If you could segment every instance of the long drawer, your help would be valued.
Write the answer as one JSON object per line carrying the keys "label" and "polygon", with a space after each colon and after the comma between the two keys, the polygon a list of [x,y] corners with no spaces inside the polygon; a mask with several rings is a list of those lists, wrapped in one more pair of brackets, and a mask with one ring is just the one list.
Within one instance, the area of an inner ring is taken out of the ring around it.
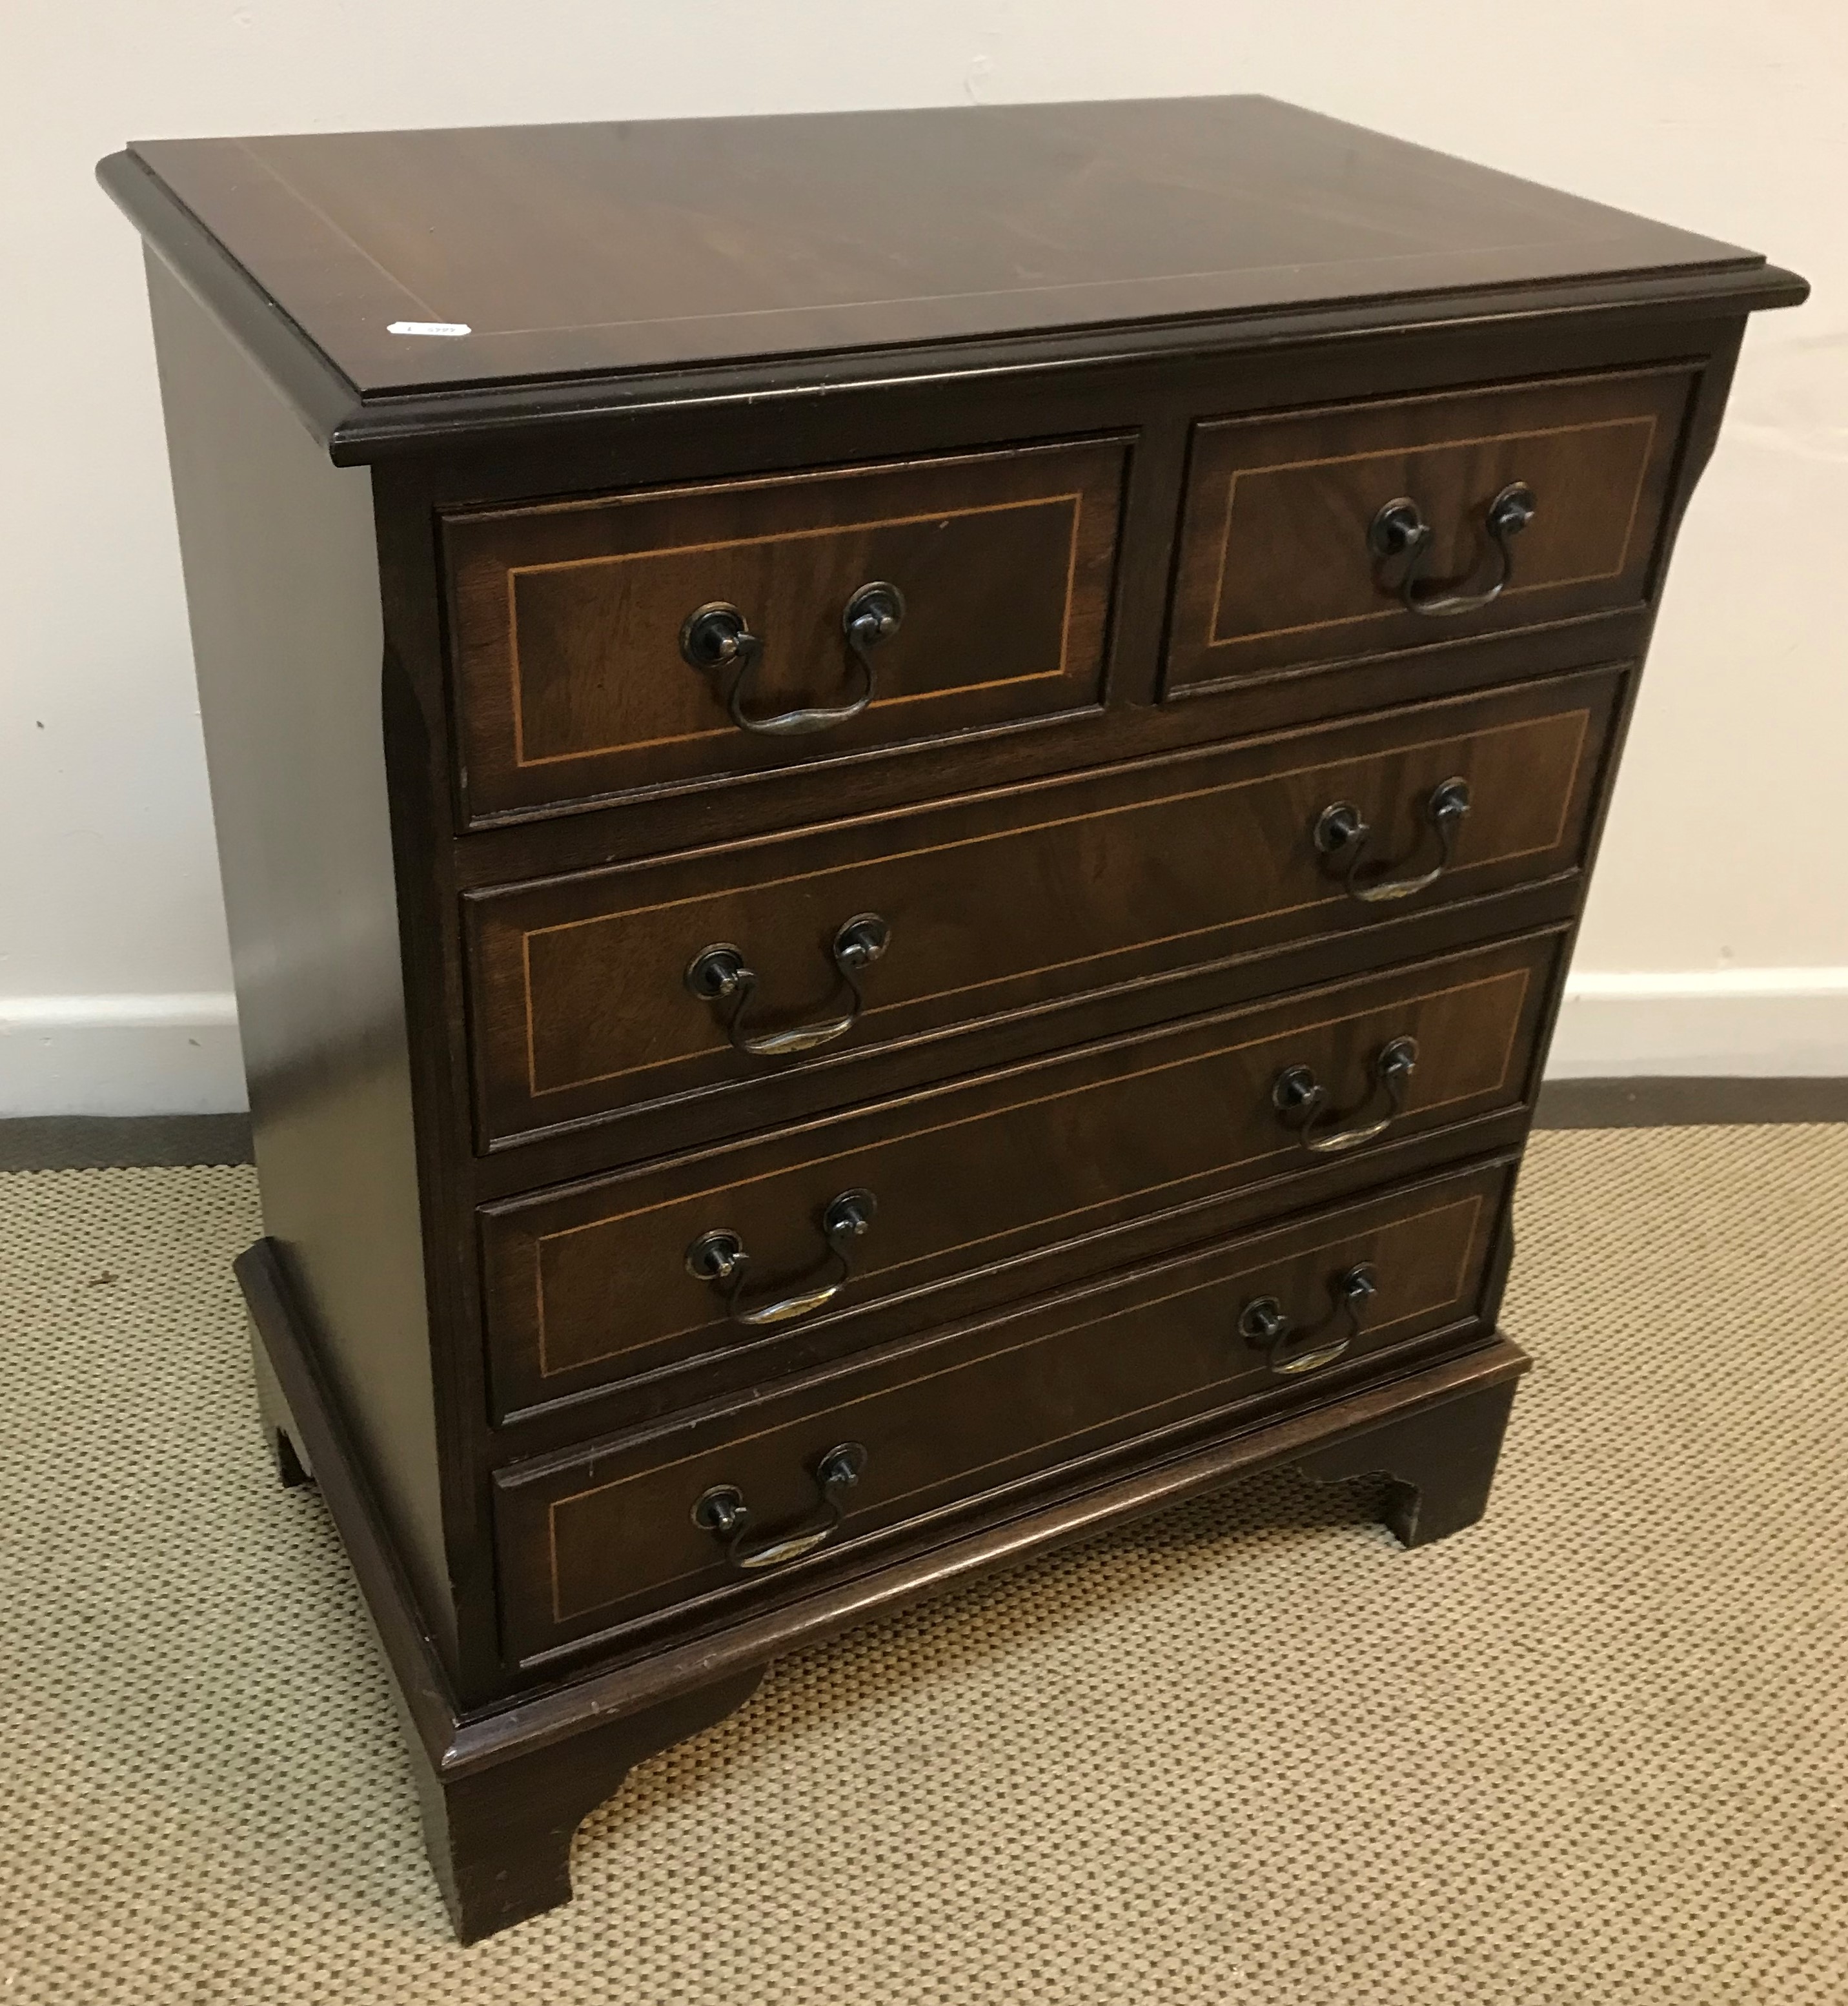
{"label": "long drawer", "polygon": [[1046,1477],[1247,1403],[1316,1393],[1397,1352],[1465,1341],[1483,1330],[1484,1300],[1512,1168],[1502,1161],[1120,1275],[1103,1284],[957,1329],[927,1343],[581,1452],[503,1469],[494,1484],[504,1631],[509,1654],[528,1662],[644,1624],[666,1610],[691,1619],[744,1592],[789,1592],[870,1536]]}
{"label": "long drawer", "polygon": [[690,1095],[730,1103],[729,1134],[757,1125],[752,1089],[795,1071],[814,1080],[811,1107],[836,1106],[864,1093],[867,1064],[908,1043],[967,1035],[1007,1016],[1046,1016],[1045,1046],[1063,1041],[1049,1012],[1065,1005],[1579,869],[1626,672],[1607,667],[1487,695],[1414,706],[1372,717],[645,865],[474,892],[465,902],[478,1131],[490,1147],[563,1124],[653,1110]]}
{"label": "long drawer", "polygon": [[1300,1182],[1393,1142],[1520,1106],[1530,1093],[1536,1041],[1558,974],[1565,933],[1556,930],[1107,1043],[779,1132],[484,1209],[480,1218],[494,1395],[502,1419],[595,1389],[757,1349],[768,1371],[779,1342],[854,1347],[853,1318],[901,1305],[911,1329],[933,1321],[932,1290],[978,1274],[991,1303],[1032,1292],[1034,1262],[1049,1257],[1099,1272],[1115,1260],[1112,1237],[1161,1215],[1196,1215],[1254,1185],[1277,1188],[1276,1212],[1313,1202]]}

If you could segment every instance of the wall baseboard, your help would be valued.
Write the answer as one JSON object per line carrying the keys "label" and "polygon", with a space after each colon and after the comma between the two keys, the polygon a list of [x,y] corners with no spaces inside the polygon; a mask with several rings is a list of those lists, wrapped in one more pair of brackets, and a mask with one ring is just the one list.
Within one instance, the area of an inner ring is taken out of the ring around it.
{"label": "wall baseboard", "polygon": [[[1680,1077],[1650,1079],[1604,1078],[1548,1080],[1539,1096],[1535,1126],[1551,1129],[1848,1122],[1848,1078]],[[244,1164],[253,1160],[249,1118],[241,1112],[186,1115],[0,1117],[0,1173],[96,1168]]]}
{"label": "wall baseboard", "polygon": [[1583,1078],[1752,1077],[1823,1078],[1848,1075],[1848,967],[1816,967],[1634,973],[1574,972],[1569,981],[1548,1061],[1548,1079]]}
{"label": "wall baseboard", "polygon": [[[1548,1096],[1561,1108],[1579,1104],[1554,1091],[1562,1082],[1614,1082],[1625,1089],[1673,1078],[1723,1083],[1755,1078],[1787,1082],[1797,1105],[1817,1105],[1817,1082],[1848,1077],[1848,967],[1633,973],[1576,973],[1569,983],[1548,1067]],[[215,1116],[241,1114],[246,1105],[234,999],[229,993],[0,998],[0,1117]]]}
{"label": "wall baseboard", "polygon": [[0,1117],[80,1115],[139,1116],[237,1113],[247,1105],[234,1000],[230,992],[159,994],[47,996],[0,998]]}
{"label": "wall baseboard", "polygon": [[[1848,1122],[1848,1076],[1805,1080],[1761,1077],[1567,1079],[1546,1082],[1539,1096],[1535,1126],[1551,1129]],[[248,1117],[232,1113],[132,1117],[59,1116],[0,1119],[0,1172],[248,1163],[253,1159]]]}

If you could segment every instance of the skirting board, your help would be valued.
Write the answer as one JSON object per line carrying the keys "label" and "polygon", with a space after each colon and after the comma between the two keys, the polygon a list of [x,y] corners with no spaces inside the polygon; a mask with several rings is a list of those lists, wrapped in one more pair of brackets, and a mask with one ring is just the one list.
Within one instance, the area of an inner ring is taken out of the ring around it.
{"label": "skirting board", "polygon": [[0,998],[0,1117],[214,1115],[243,1110],[246,1100],[234,1000],[227,991],[195,994],[54,995]]}
{"label": "skirting board", "polygon": [[1548,1080],[1597,1078],[1822,1078],[1848,1075],[1848,966],[1628,973],[1575,970],[1569,980],[1548,1064]]}
{"label": "skirting board", "polygon": [[[1541,1128],[1620,1128],[1716,1124],[1848,1122],[1848,1076],[1818,1079],[1716,1078],[1550,1079],[1542,1086],[1535,1124]],[[0,1172],[110,1167],[244,1163],[253,1160],[248,1117],[232,1114],[142,1117],[50,1117],[0,1119]]]}
{"label": "skirting board", "polygon": [[[1848,967],[1572,975],[1559,1019],[1538,1118],[1542,1126],[1848,1119]],[[0,1167],[71,1167],[123,1163],[248,1160],[249,1145],[234,999],[227,993],[159,996],[45,997],[0,1001]],[[157,1117],[146,1128],[121,1117]]]}

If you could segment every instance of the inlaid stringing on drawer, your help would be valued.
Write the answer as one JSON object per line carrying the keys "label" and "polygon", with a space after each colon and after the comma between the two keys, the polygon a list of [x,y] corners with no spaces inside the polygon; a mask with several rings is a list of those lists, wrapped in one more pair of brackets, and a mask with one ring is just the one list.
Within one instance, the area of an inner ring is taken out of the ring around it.
{"label": "inlaid stringing on drawer", "polygon": [[1413,1546],[1480,1517],[1525,1355],[1498,1329],[1515,1175],[1673,527],[1714,446],[1748,315],[1808,290],[1756,255],[1265,100],[1184,100],[146,143],[100,169],[142,230],[263,1191],[266,1237],[240,1258],[263,1424],[286,1483],[311,1462],[381,1638],[408,1726],[434,1867],[466,1942],[566,1899],[571,1829],[640,1761],[743,1702],[765,1662],[839,1627],[1262,1467],[1387,1478],[1368,1502]]}
{"label": "inlaid stringing on drawer", "polygon": [[[508,1605],[515,1646],[532,1656],[570,1646],[574,1636],[750,1582],[725,1562],[726,1543],[694,1522],[690,1508],[712,1484],[737,1487],[762,1532],[814,1512],[813,1468],[833,1445],[850,1440],[868,1452],[840,1531],[845,1540],[1217,1409],[1296,1383],[1269,1338],[1245,1329],[1243,1313],[1263,1301],[1341,1346],[1313,1372],[1321,1380],[1468,1315],[1478,1295],[1509,1172],[1498,1163],[1133,1271],[1098,1287],[970,1325],[916,1350],[792,1386],[754,1403],[750,1414],[682,1420],[595,1450],[503,1471],[496,1487]],[[1349,1318],[1342,1285],[1358,1266],[1369,1270],[1370,1292]]]}
{"label": "inlaid stringing on drawer", "polygon": [[[733,1128],[750,1125],[756,1082],[806,1074],[818,1107],[838,1103],[855,1091],[851,1073],[898,1044],[1269,948],[1283,947],[1576,868],[1625,670],[1609,669],[1354,722],[699,856],[471,894],[466,901],[476,1098],[484,1141],[494,1145],[570,1120],[649,1109],[691,1090],[722,1087],[736,1106]],[[756,987],[743,1001],[690,994],[687,974],[701,952],[722,942],[753,971]],[[842,927],[876,914],[887,948],[857,978],[858,1008],[827,950]],[[775,1058],[737,1049],[732,1042],[798,1022],[824,1019],[811,1048]],[[1324,852],[1316,837],[1325,811],[1346,802],[1366,827],[1353,851]],[[1438,789],[1462,779],[1468,809],[1452,830],[1432,826]],[[1414,899],[1374,897],[1379,889],[1437,871]],[[1070,1041],[1069,1019],[1046,1019],[1044,1042]]]}
{"label": "inlaid stringing on drawer", "polygon": [[[1098,1270],[1110,1265],[1111,1234],[1171,1209],[1200,1206],[1268,1177],[1312,1177],[1331,1158],[1304,1147],[1301,1117],[1274,1103],[1279,1078],[1291,1066],[1310,1066],[1330,1097],[1324,1129],[1395,1113],[1380,1131],[1393,1139],[1518,1104],[1528,1089],[1528,1056],[1554,980],[1562,935],[1556,931],[1240,1011],[1213,1015],[772,1135],[487,1209],[482,1214],[488,1325],[497,1402],[508,1413],[755,1343],[768,1352],[793,1327],[832,1318],[839,1350],[851,1348],[852,1313],[910,1295],[914,1326],[930,1320],[929,1288],[980,1269],[994,1301],[1031,1289],[1031,1260],[1049,1248]],[[737,1314],[838,1279],[819,1223],[846,1196],[870,1191],[877,1216],[849,1248],[850,1279],[823,1304],[768,1329],[739,1323]],[[688,1272],[697,1247],[715,1232],[734,1237],[752,1263],[737,1302],[726,1281]],[[1395,1093],[1379,1074],[1384,1054],[1407,1036],[1420,1046],[1415,1068]],[[1312,1202],[1298,1190],[1277,1206]]]}
{"label": "inlaid stringing on drawer", "polygon": [[[1697,371],[1673,368],[1490,385],[1482,389],[1201,422],[1195,429],[1177,569],[1165,688],[1175,693],[1293,667],[1379,654],[1642,604],[1649,589],[1664,507]],[[1423,547],[1382,542],[1382,513],[1393,503],[1409,504],[1426,536]],[[1498,500],[1523,488],[1532,513],[1505,536],[1494,533]],[[1435,616],[1411,610],[1449,597]]]}
{"label": "inlaid stringing on drawer", "polygon": [[[1069,713],[1101,701],[1105,639],[1129,445],[1122,438],[1068,441],[448,515],[442,529],[469,815],[483,818],[655,787],[795,767],[849,751]],[[857,646],[846,632],[859,595],[876,585],[895,587],[891,630]],[[729,607],[722,629],[761,644],[748,665],[708,660],[716,628],[702,635],[694,616]],[[764,727],[802,709],[834,716],[821,730]]]}

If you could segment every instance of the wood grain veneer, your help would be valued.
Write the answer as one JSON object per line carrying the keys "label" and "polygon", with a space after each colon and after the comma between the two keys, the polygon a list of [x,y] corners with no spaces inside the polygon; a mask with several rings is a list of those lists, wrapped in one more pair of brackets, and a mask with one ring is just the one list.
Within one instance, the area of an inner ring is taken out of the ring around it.
{"label": "wood grain veneer", "polygon": [[763,1137],[489,1210],[483,1219],[487,1304],[497,1398],[507,1409],[529,1408],[586,1388],[754,1345],[768,1374],[781,1330],[751,1331],[727,1318],[725,1293],[687,1272],[686,1252],[704,1231],[734,1230],[752,1255],[752,1300],[771,1297],[829,1266],[817,1222],[838,1194],[869,1188],[880,1206],[841,1297],[801,1328],[802,1343],[855,1343],[859,1317],[903,1293],[913,1324],[929,1319],[931,1290],[971,1269],[1007,1265],[990,1291],[1030,1291],[1036,1252],[1085,1241],[1091,1269],[1109,1263],[1113,1235],[1154,1213],[1191,1211],[1179,1231],[1200,1236],[1206,1211],[1256,1181],[1295,1177],[1295,1205],[1312,1202],[1315,1174],[1326,1166],[1271,1104],[1273,1082],[1286,1065],[1309,1064],[1343,1109],[1375,1103],[1371,1062],[1390,1040],[1416,1037],[1420,1054],[1392,1140],[1521,1106],[1531,1091],[1533,1047],[1557,977],[1561,936],[1555,932],[1144,1034]]}
{"label": "wood grain veneer", "polygon": [[1382,507],[1402,495],[1414,500],[1433,532],[1425,574],[1431,582],[1482,580],[1495,552],[1482,525],[1492,499],[1511,483],[1524,482],[1536,497],[1535,518],[1512,547],[1512,577],[1495,604],[1467,617],[1472,633],[1568,619],[1643,600],[1695,372],[1674,368],[1482,388],[1446,396],[1382,400],[1283,417],[1204,421],[1194,431],[1165,687],[1175,692],[1287,668],[1432,644],[1446,625],[1407,610],[1397,589],[1402,571],[1369,550],[1368,528]]}
{"label": "wood grain veneer", "polygon": [[[1373,1264],[1379,1281],[1341,1369],[1470,1323],[1483,1290],[1508,1173],[1483,1170],[1122,1276],[1090,1291],[952,1333],[893,1360],[794,1384],[740,1418],[697,1416],[580,1455],[505,1472],[497,1490],[507,1607],[517,1649],[543,1657],[588,1635],[622,1630],[666,1607],[683,1626],[710,1619],[714,1604],[799,1594],[816,1575],[852,1565],[865,1535],[990,1494],[1002,1486],[1277,1390],[1288,1381],[1237,1329],[1241,1308],[1259,1297],[1275,1296],[1302,1325],[1345,1332],[1331,1301],[1330,1282],[1360,1262]],[[719,1482],[739,1486],[766,1528],[812,1512],[815,1459],[845,1438],[868,1448],[868,1470],[854,1489],[841,1543],[770,1578],[741,1577],[690,1517],[697,1497]]]}
{"label": "wood grain veneer", "polygon": [[[1118,440],[940,458],[444,517],[443,534],[465,758],[466,813],[476,816],[768,766],[784,770],[841,748],[1056,715],[1101,702],[1105,645],[1129,442]],[[902,626],[876,653],[877,696],[863,715],[821,740],[752,736],[727,714],[725,677],[690,667],[680,651],[683,622],[704,604],[734,604],[765,643],[748,685],[750,716],[851,701],[858,672],[842,635],[843,612],[857,588],[877,580],[896,584],[905,600]]]}
{"label": "wood grain veneer", "polygon": [[[833,1105],[886,1050],[1209,965],[1359,929],[1578,869],[1625,678],[1613,669],[1496,695],[1416,707],[1354,723],[1048,783],[954,808],[938,806],[686,859],[469,892],[466,898],[479,1131],[490,1147],[540,1128],[722,1091],[740,1126],[753,1123],[757,1084],[813,1075],[814,1106]],[[684,972],[710,942],[739,942],[763,985],[754,1015],[772,1025],[824,1013],[840,984],[827,948],[841,924],[870,910],[890,923],[893,944],[865,983],[866,1002],[852,1031],[812,1054],[773,1063],[736,1051],[726,1035],[730,1014],[688,994]],[[1373,832],[1361,881],[1428,869],[1439,853],[1426,811],[1435,789],[1456,777],[1472,790],[1449,868],[1417,899],[1365,903],[1345,891],[1346,864],[1317,850],[1313,832],[1323,810],[1347,800],[1361,805]]]}
{"label": "wood grain veneer", "polygon": [[[1497,1332],[1513,1180],[1674,536],[1719,430],[1747,315],[1807,290],[1757,255],[1257,98],[137,143],[98,171],[144,236],[267,1231],[241,1261],[263,1426],[284,1480],[318,1484],[354,1562],[409,1723],[432,1864],[465,1939],[567,1899],[572,1827],[638,1761],[739,1705],[775,1654],[950,1582],[1268,1463],[1386,1477],[1379,1511],[1408,1544],[1448,1535],[1481,1514],[1523,1357]],[[859,687],[843,604],[876,573],[904,593],[863,709],[792,736],[747,730],[679,637],[697,605],[729,601],[763,644],[740,713],[840,709]],[[1319,1330],[1364,1265],[1347,1345],[1293,1374],[1245,1328],[1255,1297]],[[1305,1066],[1351,1147],[1310,1152],[1281,1082]],[[1424,586],[1368,541],[1383,502],[1418,509]],[[750,1004],[684,986],[693,958],[727,942],[755,980]],[[1486,512],[1517,480],[1534,503],[1500,571]],[[837,981],[842,922],[877,913],[884,955]],[[749,1251],[743,1274],[686,1265],[715,1230]],[[827,1251],[821,1220],[848,1185],[877,1196]],[[1397,1037],[1418,1043],[1396,1109],[1379,1070]],[[866,1452],[857,1485],[817,1474],[843,1438]],[[813,1033],[798,1052],[743,1048],[795,1025]],[[1467,815],[1431,819],[1449,781],[1467,784]]]}

